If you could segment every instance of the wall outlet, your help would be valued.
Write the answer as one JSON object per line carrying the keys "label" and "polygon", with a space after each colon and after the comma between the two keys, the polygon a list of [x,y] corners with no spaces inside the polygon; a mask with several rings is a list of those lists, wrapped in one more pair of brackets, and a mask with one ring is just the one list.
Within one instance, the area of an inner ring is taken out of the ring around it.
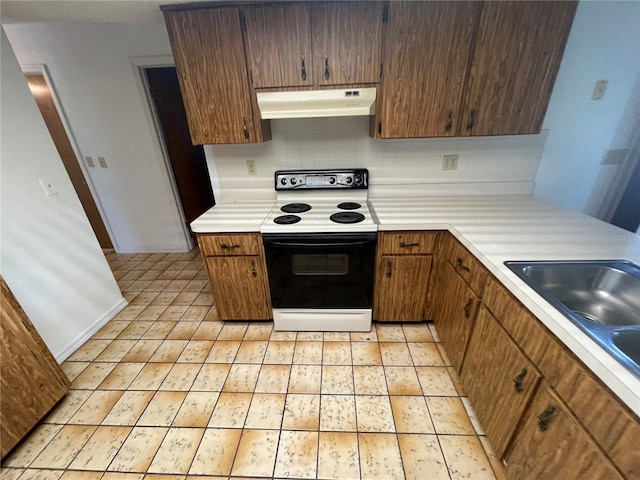
{"label": "wall outlet", "polygon": [[442,166],[442,170],[455,170],[457,169],[458,159],[459,155],[443,155]]}
{"label": "wall outlet", "polygon": [[105,158],[103,157],[97,157],[98,161],[99,164],[101,168],[107,168],[107,164]]}
{"label": "wall outlet", "polygon": [[248,174],[251,175],[257,175],[257,171],[256,164],[255,160],[247,160],[246,162]]}
{"label": "wall outlet", "polygon": [[603,98],[608,85],[608,80],[597,80],[592,95],[591,100],[595,101],[600,100]]}
{"label": "wall outlet", "polygon": [[86,156],[85,159],[85,161],[88,167],[95,167],[95,163],[92,157],[90,156]]}

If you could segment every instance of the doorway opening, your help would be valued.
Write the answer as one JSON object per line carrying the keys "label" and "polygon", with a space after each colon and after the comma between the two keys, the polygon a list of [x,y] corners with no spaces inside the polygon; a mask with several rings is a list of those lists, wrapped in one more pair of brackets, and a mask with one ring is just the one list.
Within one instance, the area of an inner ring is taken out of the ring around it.
{"label": "doorway opening", "polygon": [[57,106],[53,91],[50,86],[44,73],[25,73],[27,82],[61,159],[100,245],[103,250],[113,250],[114,246],[81,167],[70,137],[67,132],[62,115]]}
{"label": "doorway opening", "polygon": [[192,144],[183,102],[179,86],[177,73],[174,66],[163,66],[161,67],[143,67],[143,71],[153,108],[170,165],[187,228],[195,242],[195,235],[189,228],[190,223],[202,214],[215,205],[215,201],[212,188],[204,150],[202,146]]}

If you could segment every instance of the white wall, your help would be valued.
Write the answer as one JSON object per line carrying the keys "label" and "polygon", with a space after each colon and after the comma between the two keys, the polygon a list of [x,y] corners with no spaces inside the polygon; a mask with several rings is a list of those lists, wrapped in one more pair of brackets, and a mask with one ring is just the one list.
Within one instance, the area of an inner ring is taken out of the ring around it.
{"label": "white wall", "polygon": [[[121,294],[33,98],[14,54],[3,32],[2,36],[1,77],[1,184],[2,214],[0,219],[1,257],[0,270],[8,285],[56,358],[61,361],[86,340],[86,336],[111,318],[126,304]],[[46,197],[38,182],[39,178],[50,182],[59,193]]]}
{"label": "white wall", "polygon": [[[240,199],[249,197],[270,198],[274,197],[273,172],[279,169],[367,167],[371,173],[370,195],[375,196],[384,190],[402,185],[417,185],[416,193],[442,192],[497,193],[531,192],[547,134],[500,137],[388,140],[372,140],[368,134],[369,117],[335,117],[329,118],[271,120],[273,139],[263,144],[245,145],[209,146],[206,150],[211,176],[217,175],[223,201]],[[441,168],[443,154],[459,154],[458,170],[444,172]],[[257,176],[249,176],[245,162],[250,159],[256,161]]]}
{"label": "white wall", "polygon": [[11,24],[4,27],[21,65],[46,64],[82,156],[105,157],[109,168],[86,168],[114,236],[116,249],[121,252],[184,251],[188,246],[181,219],[152,122],[145,115],[145,100],[137,87],[130,57],[172,55],[164,24],[119,24],[76,22],[61,23]]}
{"label": "white wall", "polygon": [[[607,149],[630,148],[634,135],[638,135],[640,112],[640,28],[640,1],[583,1],[579,4],[543,127],[550,131],[536,178],[535,194],[574,210],[594,215],[597,211],[619,167],[599,165]],[[601,101],[591,101],[595,81],[609,79],[608,89]]]}

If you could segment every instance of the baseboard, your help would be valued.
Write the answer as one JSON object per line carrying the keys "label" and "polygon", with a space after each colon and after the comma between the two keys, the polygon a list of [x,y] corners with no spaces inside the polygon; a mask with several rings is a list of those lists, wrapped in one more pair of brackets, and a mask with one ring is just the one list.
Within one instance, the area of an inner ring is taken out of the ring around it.
{"label": "baseboard", "polygon": [[60,364],[70,356],[88,340],[109,321],[118,313],[126,307],[128,303],[125,298],[122,298],[83,332],[70,342],[62,351],[55,355],[56,360]]}
{"label": "baseboard", "polygon": [[192,248],[191,248],[187,247],[173,248],[149,249],[150,248],[138,249],[118,249],[116,253],[121,254],[126,254],[149,253],[186,253],[190,252]]}

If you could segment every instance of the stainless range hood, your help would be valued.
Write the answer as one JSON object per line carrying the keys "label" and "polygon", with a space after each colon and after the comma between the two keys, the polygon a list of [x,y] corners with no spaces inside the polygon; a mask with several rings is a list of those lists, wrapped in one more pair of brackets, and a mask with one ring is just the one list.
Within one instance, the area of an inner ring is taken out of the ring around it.
{"label": "stainless range hood", "polygon": [[262,119],[307,118],[318,117],[349,116],[358,116],[373,115],[375,111],[376,88],[359,88],[353,89],[314,90],[283,92],[257,92],[257,99]]}

